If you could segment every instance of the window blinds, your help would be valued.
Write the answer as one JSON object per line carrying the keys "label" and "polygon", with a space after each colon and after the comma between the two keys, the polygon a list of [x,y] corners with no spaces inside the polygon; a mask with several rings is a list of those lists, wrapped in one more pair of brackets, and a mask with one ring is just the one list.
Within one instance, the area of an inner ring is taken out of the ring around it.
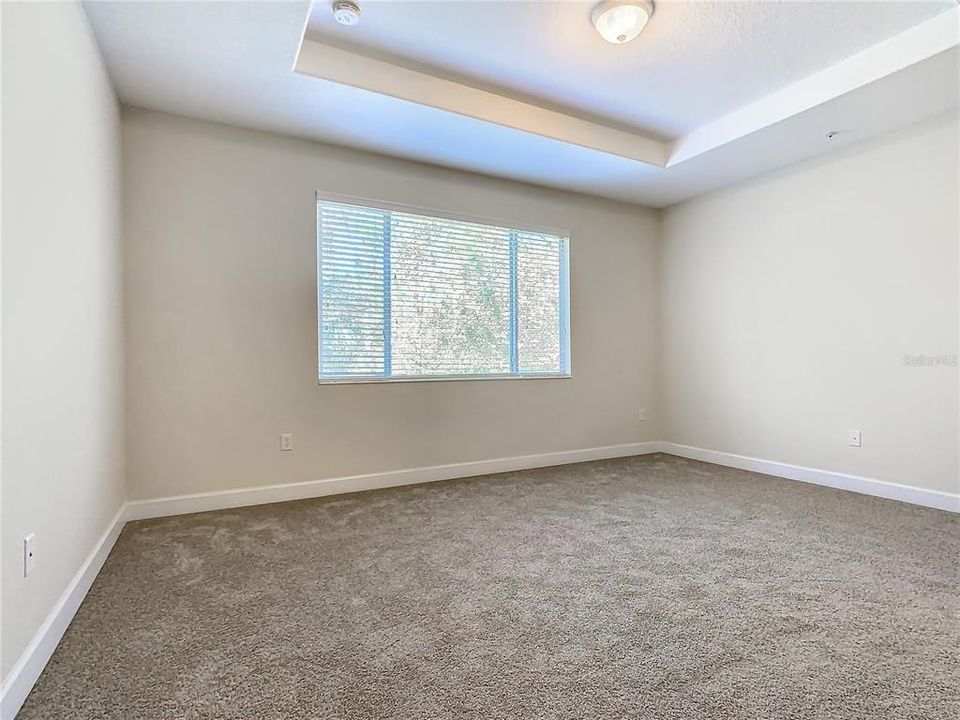
{"label": "window blinds", "polygon": [[568,241],[564,237],[468,221],[318,199],[319,376],[321,380],[403,379],[543,376],[569,374],[567,258]]}

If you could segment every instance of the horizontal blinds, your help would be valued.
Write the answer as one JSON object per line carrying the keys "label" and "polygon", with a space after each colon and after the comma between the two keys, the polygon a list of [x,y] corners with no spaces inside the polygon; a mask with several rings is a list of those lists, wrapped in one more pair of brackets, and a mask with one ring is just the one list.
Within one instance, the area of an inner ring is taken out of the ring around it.
{"label": "horizontal blinds", "polygon": [[320,378],[389,377],[398,378],[566,373],[564,238],[479,223],[323,201],[318,204]]}
{"label": "horizontal blinds", "polygon": [[389,215],[379,210],[331,203],[321,203],[318,212],[318,227],[320,370],[323,377],[384,375],[386,371],[385,334],[384,232],[389,222]]}
{"label": "horizontal blinds", "polygon": [[503,374],[510,371],[509,320],[509,233],[502,228],[393,212],[391,228],[392,310],[391,316],[393,372],[397,376]]}
{"label": "horizontal blinds", "polygon": [[517,279],[518,369],[520,373],[558,372],[561,366],[561,333],[560,280],[562,268],[561,248],[555,237],[519,232],[517,239]]}

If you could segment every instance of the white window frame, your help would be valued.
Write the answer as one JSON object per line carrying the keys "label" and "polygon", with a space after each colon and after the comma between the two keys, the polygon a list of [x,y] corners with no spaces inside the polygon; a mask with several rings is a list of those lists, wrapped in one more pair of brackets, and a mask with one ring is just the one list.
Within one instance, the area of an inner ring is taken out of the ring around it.
{"label": "white window frame", "polygon": [[[316,253],[316,347],[317,352],[316,365],[317,378],[319,385],[387,383],[478,381],[492,380],[527,380],[572,379],[572,347],[570,329],[570,308],[572,291],[569,273],[572,238],[567,230],[441,210],[362,197],[317,191],[315,199],[315,210],[317,214],[314,237]],[[566,240],[561,257],[560,284],[560,338],[561,366],[565,371],[554,373],[457,375],[431,375],[388,377],[371,376],[363,377],[322,377],[320,364],[322,353],[322,304],[321,261],[318,205],[322,201],[355,205],[390,212],[404,212],[458,221],[489,225],[510,229],[558,236]]]}

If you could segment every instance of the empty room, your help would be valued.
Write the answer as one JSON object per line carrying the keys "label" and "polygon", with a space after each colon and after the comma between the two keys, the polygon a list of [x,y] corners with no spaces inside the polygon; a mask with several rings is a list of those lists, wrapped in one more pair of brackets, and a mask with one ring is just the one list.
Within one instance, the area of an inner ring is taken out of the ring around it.
{"label": "empty room", "polygon": [[2,359],[0,394],[0,720],[957,720],[960,706],[960,2],[953,0],[516,0],[0,1],[0,206]]}

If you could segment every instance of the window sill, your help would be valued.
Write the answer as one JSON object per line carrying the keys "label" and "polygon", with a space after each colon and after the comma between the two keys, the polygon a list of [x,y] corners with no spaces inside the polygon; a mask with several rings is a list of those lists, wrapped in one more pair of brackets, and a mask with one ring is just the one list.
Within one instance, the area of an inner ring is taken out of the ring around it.
{"label": "window sill", "polygon": [[561,374],[553,373],[549,374],[501,375],[469,375],[447,376],[420,376],[387,378],[383,377],[356,377],[334,378],[318,378],[318,385],[353,384],[379,384],[402,383],[441,382],[481,381],[500,380],[560,380],[572,378],[572,373]]}

